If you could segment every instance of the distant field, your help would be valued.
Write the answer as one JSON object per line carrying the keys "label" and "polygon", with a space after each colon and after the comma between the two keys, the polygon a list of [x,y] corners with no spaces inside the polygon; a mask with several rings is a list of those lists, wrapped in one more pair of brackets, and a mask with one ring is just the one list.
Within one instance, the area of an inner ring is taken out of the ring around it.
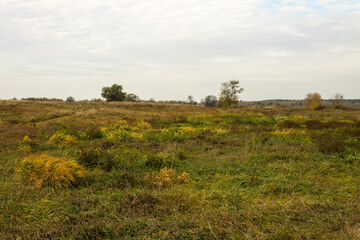
{"label": "distant field", "polygon": [[244,107],[233,109],[205,108],[200,106],[135,103],[61,103],[14,101],[0,101],[0,239],[350,239],[360,239],[360,109],[338,109],[327,108],[314,112],[301,107]]}

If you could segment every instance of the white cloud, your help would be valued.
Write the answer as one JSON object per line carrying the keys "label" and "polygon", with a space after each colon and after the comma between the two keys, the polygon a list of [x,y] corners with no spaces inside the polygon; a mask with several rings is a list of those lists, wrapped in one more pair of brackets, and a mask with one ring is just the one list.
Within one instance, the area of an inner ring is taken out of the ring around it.
{"label": "white cloud", "polygon": [[[355,67],[360,64],[359,54],[360,44],[360,4],[356,1],[261,1],[227,1],[213,0],[185,1],[105,0],[80,0],[76,1],[62,0],[0,0],[0,98],[17,96],[24,97],[29,95],[28,90],[16,88],[18,81],[30,81],[36,83],[38,78],[48,79],[37,82],[45,85],[40,89],[31,91],[40,96],[52,89],[51,85],[58,81],[63,81],[64,86],[56,89],[52,94],[63,97],[70,85],[87,85],[95,88],[84,91],[77,98],[92,98],[94,92],[99,92],[103,84],[122,83],[144,98],[160,96],[164,98],[180,98],[188,94],[189,88],[194,89],[191,94],[203,97],[203,80],[209,82],[208,94],[216,94],[219,82],[234,78],[243,79],[251,79],[253,83],[265,81],[275,81],[302,82],[303,75],[315,82],[323,78],[325,70],[308,64],[310,62],[334,67],[334,58],[341,67],[326,68],[326,74],[331,74],[332,78],[342,78],[344,74],[354,86],[359,86],[360,71]],[[249,99],[267,97],[268,91],[255,95],[247,95]],[[359,97],[353,87],[349,87],[349,96]],[[283,94],[273,90],[273,99]],[[146,83],[150,82],[158,86],[154,90]],[[174,83],[177,87],[175,92],[169,89]],[[279,71],[278,67],[289,69],[289,71]],[[146,89],[135,89],[145,85]],[[167,86],[163,91],[160,86]],[[304,95],[300,93],[296,97]]]}
{"label": "white cloud", "polygon": [[290,56],[290,53],[289,53],[285,51],[266,51],[263,55],[263,56],[268,57],[286,57]]}

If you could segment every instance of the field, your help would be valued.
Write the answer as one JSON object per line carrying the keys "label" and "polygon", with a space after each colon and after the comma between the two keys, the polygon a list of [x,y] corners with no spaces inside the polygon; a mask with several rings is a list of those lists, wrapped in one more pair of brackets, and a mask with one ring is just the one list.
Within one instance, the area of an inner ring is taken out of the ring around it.
{"label": "field", "polygon": [[337,109],[329,108],[313,111],[298,107],[244,107],[233,109],[205,108],[200,106],[141,103],[92,103],[86,102],[64,103],[13,101],[0,101],[0,239],[360,239],[360,109]]}

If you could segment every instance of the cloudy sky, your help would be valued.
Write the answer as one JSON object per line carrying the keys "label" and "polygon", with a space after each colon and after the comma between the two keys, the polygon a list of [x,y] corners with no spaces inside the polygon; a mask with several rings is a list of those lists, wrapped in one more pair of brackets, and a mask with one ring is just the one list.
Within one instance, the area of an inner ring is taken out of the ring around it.
{"label": "cloudy sky", "polygon": [[0,0],[0,98],[47,97],[89,99],[101,96],[101,88],[115,83],[123,85],[125,92],[134,92],[142,99],[154,98],[158,100],[171,99],[182,100],[191,94],[197,101],[207,95],[218,95],[221,82],[237,79],[246,90],[240,95],[242,100],[254,100],[279,98],[292,99],[302,99],[309,92],[319,92],[323,98],[329,98],[339,91],[347,98],[360,98],[360,0],[301,0],[297,1],[279,0],[270,1],[256,0],[165,0]]}

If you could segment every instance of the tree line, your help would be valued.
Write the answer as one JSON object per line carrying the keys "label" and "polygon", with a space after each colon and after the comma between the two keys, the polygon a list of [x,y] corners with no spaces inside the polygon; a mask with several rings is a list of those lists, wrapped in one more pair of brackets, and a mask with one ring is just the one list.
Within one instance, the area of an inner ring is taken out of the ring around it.
{"label": "tree line", "polygon": [[[240,82],[236,80],[231,80],[221,84],[221,90],[219,99],[212,95],[207,96],[199,103],[209,107],[216,107],[214,106],[223,107],[234,107],[238,105],[239,99],[238,93],[239,94],[244,91],[244,88],[240,87]],[[135,102],[141,100],[135,94],[123,92],[123,86],[116,84],[114,84],[110,87],[104,87],[101,94],[104,99],[109,102],[118,101],[131,101]],[[197,103],[190,94],[187,101],[160,101],[158,102],[169,103],[192,104],[196,105]],[[150,102],[156,100],[150,99]]]}
{"label": "tree line", "polygon": [[[222,107],[253,106],[306,106],[313,110],[319,110],[326,106],[332,106],[336,108],[341,108],[347,106],[360,107],[360,100],[356,99],[352,100],[345,100],[341,93],[336,93],[331,99],[323,100],[320,94],[316,92],[307,94],[303,100],[281,100],[281,99],[257,101],[239,101],[239,94],[246,90],[240,86],[240,82],[237,80],[230,80],[221,84],[219,98],[214,95],[208,95],[198,103],[194,99],[190,94],[186,101],[174,100],[167,101],[165,100],[157,101],[153,98],[149,100],[141,100],[136,94],[124,92],[122,85],[114,84],[109,87],[102,87],[101,96],[108,102],[153,102],[172,104],[181,104],[202,105],[206,107]],[[22,100],[33,101],[49,101],[58,102],[63,101],[63,99],[53,98],[22,98]],[[66,102],[77,102],[74,97],[71,96],[66,99]],[[96,102],[103,101],[101,98],[95,98],[89,101]]]}

